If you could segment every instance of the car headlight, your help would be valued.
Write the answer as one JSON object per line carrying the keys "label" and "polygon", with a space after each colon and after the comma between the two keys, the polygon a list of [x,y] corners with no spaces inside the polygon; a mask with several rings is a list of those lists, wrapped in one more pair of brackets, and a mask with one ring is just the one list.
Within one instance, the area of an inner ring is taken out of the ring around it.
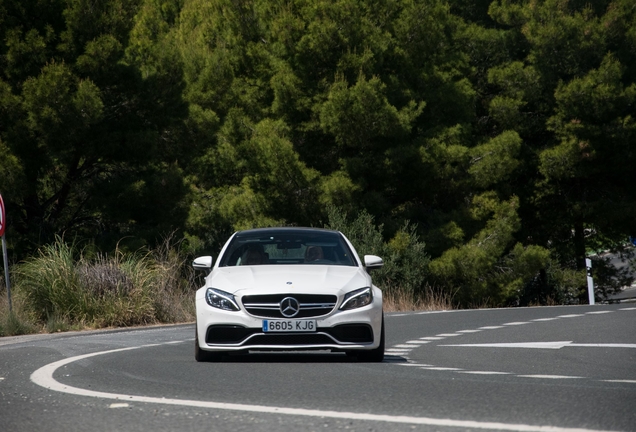
{"label": "car headlight", "polygon": [[224,310],[231,311],[239,311],[240,309],[235,299],[234,295],[214,288],[208,288],[205,295],[206,302],[211,306],[217,308]]}
{"label": "car headlight", "polygon": [[371,287],[364,288],[353,291],[346,294],[343,302],[339,309],[342,310],[348,310],[363,307],[373,302],[373,296]]}

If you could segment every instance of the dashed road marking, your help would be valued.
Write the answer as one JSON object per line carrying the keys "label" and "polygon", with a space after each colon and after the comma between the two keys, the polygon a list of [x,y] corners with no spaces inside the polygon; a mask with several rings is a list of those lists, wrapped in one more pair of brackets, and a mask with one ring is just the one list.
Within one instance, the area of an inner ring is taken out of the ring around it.
{"label": "dashed road marking", "polygon": [[[444,333],[433,336],[428,336],[415,340],[408,341],[404,344],[399,344],[386,351],[392,354],[408,355],[412,349],[431,342],[443,340],[448,337],[453,337],[489,330],[500,329],[509,326],[525,325],[534,322],[540,322],[553,321],[562,318],[570,318],[596,314],[612,313],[614,311],[594,311],[583,314],[568,314],[555,317],[534,319],[527,322],[511,322],[496,326],[485,326],[474,329],[459,330],[454,333]],[[636,344],[577,344],[570,341],[558,341],[556,342],[536,342],[514,343],[472,344],[450,344],[437,346],[456,347],[489,347],[555,349],[560,349],[564,347],[592,347],[615,348],[636,348]],[[554,379],[582,379],[586,377],[573,376],[532,374],[534,375],[516,375],[511,372],[489,371],[472,371],[459,368],[445,367],[413,363],[399,363],[404,366],[416,366],[422,369],[436,371],[447,371],[459,373],[478,375],[512,375],[523,378]],[[636,380],[598,380],[603,382],[636,383]],[[624,308],[618,310],[636,310],[635,308]]]}
{"label": "dashed road marking", "polygon": [[537,374],[535,375],[516,375],[517,377],[526,378],[548,379],[581,379],[585,377],[575,376],[553,375],[543,375]]}
{"label": "dashed road marking", "polygon": [[431,370],[442,371],[461,371],[465,370],[460,368],[444,367],[431,366],[427,366],[425,367],[421,367],[421,369]]}
{"label": "dashed road marking", "polygon": [[[425,417],[403,416],[309,409],[230,403],[210,401],[190,400],[111,393],[90,390],[74,387],[60,383],[53,378],[55,371],[61,367],[80,360],[100,355],[127,351],[142,348],[158,346],[163,344],[153,344],[140,346],[116,349],[77,356],[61,360],[44,366],[35,371],[31,376],[31,381],[38,385],[51,390],[79,396],[134,402],[178,406],[185,406],[221,410],[227,410],[279,415],[331,418],[389,423],[412,424],[465,429],[504,430],[519,432],[544,432],[548,430],[552,432],[593,432],[595,431],[579,428],[565,428],[553,426],[490,422],[445,419]],[[123,403],[119,402],[117,404],[122,407]]]}

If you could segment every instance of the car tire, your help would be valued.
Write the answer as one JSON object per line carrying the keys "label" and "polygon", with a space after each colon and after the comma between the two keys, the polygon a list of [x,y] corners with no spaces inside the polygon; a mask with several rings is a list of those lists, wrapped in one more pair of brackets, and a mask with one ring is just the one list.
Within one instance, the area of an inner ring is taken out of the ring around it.
{"label": "car tire", "polygon": [[222,353],[216,352],[211,352],[200,349],[198,338],[198,333],[195,328],[195,360],[198,362],[210,362],[219,361],[222,357]]}
{"label": "car tire", "polygon": [[364,362],[382,362],[384,358],[385,343],[385,339],[384,318],[382,318],[381,330],[380,343],[378,347],[372,350],[359,352],[357,356],[359,361]]}

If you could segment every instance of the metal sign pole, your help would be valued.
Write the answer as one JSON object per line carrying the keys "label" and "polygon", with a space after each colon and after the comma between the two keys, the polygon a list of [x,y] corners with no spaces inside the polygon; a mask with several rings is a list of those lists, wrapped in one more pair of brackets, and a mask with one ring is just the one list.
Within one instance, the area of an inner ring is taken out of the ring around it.
{"label": "metal sign pole", "polygon": [[6,245],[5,237],[6,236],[2,235],[2,247],[4,263],[4,268],[6,283],[8,298],[8,302],[9,310],[11,313],[12,309],[11,292],[10,285],[10,281],[8,265],[8,257]]}
{"label": "metal sign pole", "polygon": [[10,288],[10,280],[8,266],[8,257],[5,238],[6,222],[6,215],[5,211],[4,202],[0,193],[0,236],[1,238],[4,263],[4,269],[7,289],[9,310],[11,313],[12,309],[11,295]]}

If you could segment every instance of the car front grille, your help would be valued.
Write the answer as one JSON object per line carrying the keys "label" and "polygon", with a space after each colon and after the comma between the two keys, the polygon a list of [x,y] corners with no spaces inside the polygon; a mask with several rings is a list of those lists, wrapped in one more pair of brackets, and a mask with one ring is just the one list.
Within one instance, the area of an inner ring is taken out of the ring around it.
{"label": "car front grille", "polygon": [[287,297],[292,297],[299,302],[300,308],[298,314],[293,317],[294,319],[316,317],[329,314],[334,308],[337,300],[337,296],[333,295],[297,294],[274,294],[272,295],[251,295],[242,297],[242,303],[248,313],[256,317],[269,318],[288,318],[282,315],[280,308],[280,302]]}

